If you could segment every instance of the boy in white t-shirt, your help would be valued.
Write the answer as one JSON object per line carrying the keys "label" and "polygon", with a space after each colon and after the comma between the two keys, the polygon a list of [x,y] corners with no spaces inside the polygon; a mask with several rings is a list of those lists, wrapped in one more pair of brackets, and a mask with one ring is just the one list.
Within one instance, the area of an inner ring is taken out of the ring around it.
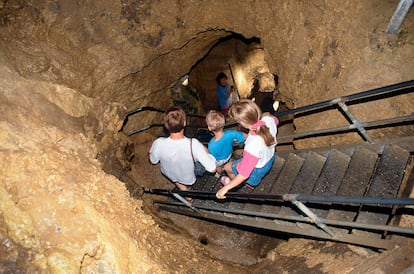
{"label": "boy in white t-shirt", "polygon": [[175,184],[181,191],[187,191],[189,186],[195,184],[196,178],[194,171],[194,161],[197,161],[201,163],[207,171],[214,173],[216,170],[215,159],[212,155],[208,153],[207,148],[194,137],[190,143],[190,139],[184,136],[184,129],[186,125],[186,114],[180,107],[172,107],[164,113],[164,126],[169,132],[169,137],[158,137],[153,143],[149,151],[149,158],[152,164],[160,163],[161,172]]}

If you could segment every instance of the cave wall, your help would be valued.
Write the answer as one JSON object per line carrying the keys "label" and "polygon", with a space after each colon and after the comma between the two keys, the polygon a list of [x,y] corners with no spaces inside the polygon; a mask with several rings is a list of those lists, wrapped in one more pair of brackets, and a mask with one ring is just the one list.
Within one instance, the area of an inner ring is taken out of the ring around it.
{"label": "cave wall", "polygon": [[[405,19],[398,34],[394,36],[385,35],[385,31],[397,5],[396,1],[349,1],[345,2],[335,1],[307,1],[290,5],[286,2],[280,5],[269,5],[258,20],[260,25],[271,24],[274,31],[262,32],[260,37],[266,52],[269,67],[279,75],[279,87],[282,99],[290,108],[297,107],[392,84],[414,79],[414,70],[410,69],[414,64],[414,18],[412,9]],[[369,121],[411,114],[414,100],[413,94],[387,100],[376,101],[358,106],[351,106],[350,109],[359,121]],[[295,127],[298,132],[343,126],[350,124],[337,109],[328,112],[295,119]],[[300,140],[295,142],[296,148],[302,148],[362,141],[361,137],[355,133]],[[414,127],[395,130],[381,130],[370,133],[373,139],[410,135],[414,134]]]}
{"label": "cave wall", "polygon": [[[272,73],[279,75],[281,95],[289,107],[295,107],[414,78],[414,72],[410,68],[414,64],[413,31],[414,20],[411,11],[406,17],[398,34],[391,37],[384,33],[396,6],[395,1],[313,1],[294,3],[287,1],[242,1],[236,5],[231,1],[175,1],[169,2],[137,1],[80,1],[56,0],[52,1],[1,1],[1,25],[0,46],[19,73],[26,77],[54,82],[76,89],[86,95],[125,104],[129,110],[142,105],[154,105],[163,109],[172,103],[167,93],[169,89],[183,75],[189,72],[194,64],[207,54],[213,45],[222,38],[235,33],[248,39],[254,37],[259,38],[265,53],[265,59]],[[319,117],[296,121],[296,128],[305,130],[321,126]],[[324,125],[335,126],[340,116],[334,113],[324,118]],[[140,119],[134,127],[146,124],[155,117],[150,115],[145,119]],[[362,117],[370,113],[361,110]]]}
{"label": "cave wall", "polygon": [[[291,99],[300,104],[312,103],[315,97],[324,100],[353,92],[413,79],[413,71],[408,68],[413,65],[414,52],[412,27],[414,23],[411,11],[406,18],[397,36],[389,36],[384,33],[396,7],[395,1],[348,1],[344,3],[337,1],[310,1],[298,3],[294,5],[274,5],[262,10],[264,14],[261,20],[268,23],[269,18],[284,18],[280,20],[273,20],[272,25],[274,32],[263,32],[261,37],[268,56],[268,61],[273,70],[279,71],[281,88],[285,94],[292,94]],[[282,14],[291,16],[290,20],[286,21]]]}
{"label": "cave wall", "polygon": [[[183,269],[195,273],[207,273],[205,265],[228,272],[230,270],[220,262],[213,259],[197,244],[184,239],[179,233],[171,234],[160,228],[149,214],[144,212],[142,200],[133,199],[127,189],[128,153],[129,139],[119,132],[126,111],[125,106],[87,97],[76,91],[64,86],[42,81],[27,79],[17,74],[4,55],[0,52],[0,236],[0,273],[171,273],[170,269]],[[198,258],[199,266],[195,265],[192,258]]]}
{"label": "cave wall", "polygon": [[[160,229],[143,210],[141,202],[130,197],[124,183],[118,180],[128,168],[128,163],[118,159],[127,156],[121,148],[127,148],[129,141],[119,132],[126,112],[138,106],[149,105],[164,108],[170,104],[169,89],[183,75],[189,72],[196,62],[203,58],[220,39],[235,33],[247,38],[259,37],[265,60],[271,72],[279,75],[280,91],[284,101],[292,107],[414,78],[413,63],[413,13],[409,13],[397,36],[389,37],[384,32],[397,4],[393,1],[302,1],[293,4],[289,1],[243,1],[234,6],[234,1],[85,1],[57,0],[9,1],[1,0],[0,5],[0,146],[1,174],[0,233],[1,239],[0,254],[5,272],[30,272],[43,271],[67,273],[81,272],[168,273],[174,268],[184,269],[190,273],[207,273],[213,269],[226,273],[243,272],[233,266],[227,268],[220,261],[211,259],[199,245],[182,240],[177,233],[173,236]],[[401,99],[380,103],[388,115],[412,112],[413,98],[406,96]],[[337,117],[333,114],[321,119],[317,117],[295,121],[298,129],[309,129],[321,125],[335,125]],[[385,113],[370,110],[377,104],[373,102],[368,108],[356,110],[370,119]],[[137,123],[146,124],[157,116],[145,115]]]}
{"label": "cave wall", "polygon": [[195,12],[203,3],[189,5],[179,2],[156,3],[149,1],[121,1],[117,2],[99,1],[85,3],[84,1],[37,1],[29,3],[25,1],[17,1],[13,3],[3,2],[2,47],[14,64],[19,72],[26,77],[45,80],[65,85],[80,91],[85,95],[126,104],[129,108],[157,101],[158,105],[162,107],[166,105],[168,100],[156,100],[165,97],[166,90],[189,70],[194,61],[200,58],[218,38],[224,36],[226,31],[214,26],[204,27],[195,20],[203,19],[208,21],[208,17],[199,17]]}
{"label": "cave wall", "polygon": [[136,219],[122,217],[126,212],[139,210],[140,202],[132,201],[124,186],[114,176],[104,173],[100,162],[96,159],[98,154],[105,151],[99,148],[105,141],[99,142],[95,136],[99,135],[104,139],[112,139],[111,143],[122,140],[119,138],[112,138],[121,121],[119,113],[126,112],[124,107],[92,100],[68,88],[34,80],[27,80],[18,75],[1,61],[0,100],[1,113],[0,136],[1,183],[0,188],[0,235],[2,242],[0,249],[0,273],[73,273],[103,271],[114,271],[128,272],[132,270],[145,271],[154,267],[151,262],[143,260],[139,263],[124,261],[120,258],[131,255],[138,256],[147,256],[131,241],[131,236],[141,229],[136,225],[146,218],[151,224],[151,219],[137,211]]}

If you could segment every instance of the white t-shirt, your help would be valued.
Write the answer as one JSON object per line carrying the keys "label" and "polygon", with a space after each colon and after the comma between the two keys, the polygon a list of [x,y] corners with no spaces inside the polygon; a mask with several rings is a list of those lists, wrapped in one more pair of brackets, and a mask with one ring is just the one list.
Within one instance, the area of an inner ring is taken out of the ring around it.
{"label": "white t-shirt", "polygon": [[[264,166],[274,155],[275,151],[275,146],[277,142],[268,147],[264,142],[264,140],[260,136],[249,133],[249,134],[245,142],[244,151],[248,152],[259,159],[259,161],[256,165],[256,168],[260,168]],[[276,140],[277,129],[277,125],[274,117],[270,116],[265,116],[260,119],[265,122],[266,126],[269,128],[270,132],[275,139]]]}
{"label": "white t-shirt", "polygon": [[[193,159],[191,155],[190,144],[190,139],[186,137],[179,139],[175,139],[160,137],[154,141],[151,147],[149,157],[152,164],[156,164],[160,161],[161,172],[173,182],[178,182],[185,185],[191,185],[195,183],[196,179],[194,172],[194,166]],[[207,152],[205,147],[197,139],[193,138],[192,141],[192,151],[195,161],[199,161],[204,166],[207,171],[212,172],[216,169],[215,158]]]}

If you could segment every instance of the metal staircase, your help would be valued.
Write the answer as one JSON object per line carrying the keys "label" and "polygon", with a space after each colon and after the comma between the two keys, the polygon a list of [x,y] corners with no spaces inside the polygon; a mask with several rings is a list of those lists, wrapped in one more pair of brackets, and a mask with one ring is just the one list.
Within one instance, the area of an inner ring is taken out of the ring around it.
{"label": "metal staircase", "polygon": [[406,205],[414,205],[414,199],[407,198],[407,191],[412,189],[414,178],[412,170],[414,147],[414,136],[373,144],[364,143],[316,150],[290,151],[277,153],[275,162],[271,171],[254,190],[244,186],[230,193],[224,201],[215,199],[215,193],[221,186],[219,180],[210,174],[198,178],[191,191],[187,192],[145,189],[147,193],[162,195],[189,196],[194,198],[192,205],[182,200],[154,200],[159,209],[203,219],[234,224],[312,238],[349,243],[381,249],[390,249],[395,244],[391,236],[396,234],[410,237],[414,236],[414,228],[404,228],[396,225],[402,214],[413,215],[413,211]]}
{"label": "metal staircase", "polygon": [[[198,178],[191,191],[182,192],[177,190],[155,189],[144,189],[144,193],[153,195],[154,203],[159,209],[212,221],[268,230],[291,235],[349,243],[381,249],[388,249],[394,246],[394,235],[413,237],[414,227],[398,227],[400,217],[414,219],[414,199],[408,197],[412,191],[414,183],[414,135],[388,140],[374,140],[370,135],[370,130],[382,127],[405,126],[409,129],[405,132],[413,131],[414,114],[411,110],[405,111],[408,115],[381,120],[362,122],[348,109],[347,104],[360,104],[392,96],[411,94],[414,90],[414,80],[404,82],[358,93],[282,112],[272,113],[278,117],[289,117],[324,111],[336,107],[346,118],[350,125],[307,132],[297,132],[291,135],[277,136],[279,144],[292,142],[297,139],[348,132],[356,130],[365,142],[359,143],[303,150],[277,151],[274,166],[257,188],[251,189],[243,185],[227,194],[225,200],[216,200],[215,193],[221,186],[219,179],[210,174]],[[128,113],[125,126],[129,116],[145,111],[164,112],[152,107],[142,107]],[[129,132],[129,137],[154,127],[162,127],[162,124],[153,124],[143,128]],[[194,133],[204,132],[197,127],[187,123]],[[192,197],[195,201],[190,204],[184,197]],[[192,119],[205,117],[194,115],[187,115]],[[208,141],[211,136],[207,136],[202,142]],[[158,199],[159,195],[163,195],[163,199]]]}

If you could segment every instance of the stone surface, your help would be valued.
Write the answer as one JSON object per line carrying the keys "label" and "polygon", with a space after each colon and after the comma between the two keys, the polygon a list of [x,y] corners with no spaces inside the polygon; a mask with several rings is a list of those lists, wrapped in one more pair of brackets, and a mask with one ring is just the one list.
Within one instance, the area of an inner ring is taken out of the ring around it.
{"label": "stone surface", "polygon": [[[247,77],[238,80],[242,94],[247,95],[255,74],[268,71],[279,76],[279,91],[283,101],[291,108],[399,82],[414,79],[414,72],[410,68],[414,63],[414,21],[409,12],[396,36],[388,36],[385,31],[397,3],[377,0],[367,1],[315,1],[295,3],[288,1],[243,1],[234,6],[234,1],[197,1],[159,2],[126,0],[111,2],[101,0],[90,2],[64,0],[27,2],[21,1],[2,1],[0,46],[19,73],[29,78],[46,80],[73,88],[86,95],[124,104],[129,111],[139,106],[151,105],[164,109],[171,104],[169,89],[185,74],[194,72],[196,88],[209,109],[215,106],[211,94],[215,88],[214,77],[219,70],[226,69],[229,58],[236,65],[240,65]],[[388,112],[370,111],[372,103],[354,111],[360,120],[378,119],[400,113],[402,109],[412,109],[412,96],[394,101],[375,103]],[[297,119],[294,124],[301,131],[327,126],[337,126],[341,118],[339,113],[323,118],[319,116]],[[353,135],[296,142],[298,147],[335,142],[359,139],[358,135]],[[263,57],[248,59],[243,48],[253,44],[240,45],[251,40],[258,41]],[[153,114],[131,122],[136,130],[157,118]],[[221,53],[210,56],[214,48],[228,40],[230,47],[221,47]],[[383,136],[391,133],[380,131],[375,136]],[[230,36],[239,42],[232,44]],[[209,63],[209,56],[216,58]]]}
{"label": "stone surface", "polygon": [[[229,264],[212,257],[200,243],[188,238],[183,231],[163,224],[164,220],[155,220],[142,209],[150,210],[141,200],[130,198],[129,191],[140,198],[142,186],[170,186],[157,167],[148,164],[146,150],[152,139],[160,133],[158,128],[130,139],[120,132],[127,111],[146,105],[164,109],[172,103],[170,89],[185,73],[194,76],[193,83],[207,109],[215,107],[211,90],[215,88],[214,78],[219,69],[227,69],[228,57],[247,75],[243,84],[235,74],[242,96],[247,96],[256,76],[266,72],[279,76],[278,97],[290,108],[297,107],[365,90],[414,79],[414,20],[412,12],[407,15],[397,35],[387,37],[385,30],[396,6],[394,1],[241,1],[234,5],[234,1],[122,1],[24,0],[0,1],[0,198],[0,240],[1,272],[59,273],[90,272],[151,273],[247,273],[253,270]],[[328,247],[293,241],[270,253],[253,271],[265,273],[284,272],[297,273],[304,269],[314,273],[343,273],[394,272],[411,263],[410,258],[401,255],[412,254],[412,249],[405,247],[381,256],[336,245],[327,253]],[[360,107],[351,106],[359,120],[367,121],[411,114],[414,102],[412,95],[373,102]],[[316,114],[306,118],[295,119],[295,127],[299,131],[343,125],[347,121],[335,110],[324,116]],[[360,138],[355,134],[299,141],[295,142],[297,148],[349,142]],[[126,132],[161,120],[158,113],[146,113],[128,123]],[[375,130],[375,137],[413,135],[413,127],[392,130]],[[336,259],[338,254],[345,254],[340,265]],[[251,52],[255,58],[247,59]]]}
{"label": "stone surface", "polygon": [[0,64],[0,109],[0,172],[1,176],[0,195],[0,273],[171,273],[170,269],[207,273],[206,265],[225,270],[226,266],[208,256],[199,243],[183,240],[183,236],[169,234],[160,229],[151,216],[142,211],[142,202],[131,198],[124,184],[111,174],[127,179],[123,174],[128,171],[126,154],[120,154],[128,145],[119,129],[122,125],[125,108],[118,104],[110,104],[87,97],[69,88],[36,80],[27,80],[5,66]]}

